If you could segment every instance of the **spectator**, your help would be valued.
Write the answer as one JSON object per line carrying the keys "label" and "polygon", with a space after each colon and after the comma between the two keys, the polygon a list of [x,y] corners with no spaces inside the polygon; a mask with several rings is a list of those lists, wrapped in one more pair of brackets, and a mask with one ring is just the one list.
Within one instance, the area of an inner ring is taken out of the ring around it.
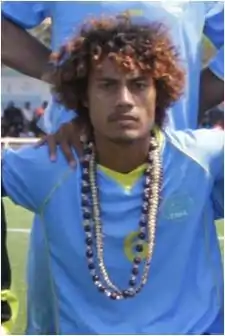
{"label": "spectator", "polygon": [[47,101],[44,101],[40,107],[35,110],[35,117],[37,121],[44,113],[47,107],[48,103]]}
{"label": "spectator", "polygon": [[33,120],[34,114],[32,108],[31,110],[31,106],[30,102],[25,102],[24,106],[22,110],[23,115],[24,119],[24,123],[29,126],[32,120]]}
{"label": "spectator", "polygon": [[10,125],[8,126],[13,126],[17,127],[19,125],[23,127],[24,123],[23,116],[21,109],[20,109],[16,107],[15,106],[14,102],[9,102],[9,103],[4,111],[4,117],[6,124]]}

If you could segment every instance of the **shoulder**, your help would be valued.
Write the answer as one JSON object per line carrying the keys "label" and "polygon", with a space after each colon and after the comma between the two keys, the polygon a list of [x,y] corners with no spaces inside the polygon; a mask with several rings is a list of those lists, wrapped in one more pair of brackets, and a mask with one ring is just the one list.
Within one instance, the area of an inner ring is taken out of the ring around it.
{"label": "shoulder", "polygon": [[[56,161],[52,162],[49,157],[48,148],[47,146],[43,146],[36,148],[33,146],[24,146],[17,150],[11,149],[4,150],[3,155],[3,166],[6,165],[8,169],[15,169],[22,175],[31,175],[38,180],[45,181],[49,184],[56,182],[63,174],[75,171],[71,169],[64,157],[60,149],[57,150],[57,157]],[[75,157],[77,155],[74,153]]]}
{"label": "shoulder", "polygon": [[76,185],[79,177],[79,162],[76,169],[71,169],[63,156],[60,150],[58,150],[56,162],[51,162],[49,158],[47,147],[34,148],[33,146],[27,146],[17,150],[8,149],[3,152],[2,159],[2,181],[7,194],[15,203],[24,207],[36,213],[39,213],[45,203],[57,188],[58,187]]}
{"label": "shoulder", "polygon": [[220,160],[223,158],[224,146],[224,131],[220,130],[210,129],[188,130],[181,131],[165,131],[166,141],[170,144],[192,160],[203,167],[204,169],[209,170],[212,163],[218,159]]}

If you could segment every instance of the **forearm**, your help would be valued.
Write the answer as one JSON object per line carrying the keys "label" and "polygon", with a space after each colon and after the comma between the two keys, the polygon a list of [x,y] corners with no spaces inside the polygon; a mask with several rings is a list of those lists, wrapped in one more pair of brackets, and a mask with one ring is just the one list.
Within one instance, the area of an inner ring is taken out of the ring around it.
{"label": "forearm", "polygon": [[49,56],[51,51],[34,37],[25,30],[16,25],[6,18],[2,17],[2,63],[24,74],[34,78],[39,79],[45,80],[44,74],[48,71],[48,62]]}
{"label": "forearm", "polygon": [[224,101],[224,81],[219,78],[215,75],[213,74],[209,68],[204,68],[201,74],[200,81],[199,103],[199,111],[198,120],[200,121],[206,111],[216,106]]}

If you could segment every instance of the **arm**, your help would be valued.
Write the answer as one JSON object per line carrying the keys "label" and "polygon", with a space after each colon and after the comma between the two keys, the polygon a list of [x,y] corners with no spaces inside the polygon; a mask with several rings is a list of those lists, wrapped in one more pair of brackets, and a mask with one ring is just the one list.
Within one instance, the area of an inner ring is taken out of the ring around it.
{"label": "arm", "polygon": [[17,150],[7,149],[2,152],[2,190],[4,190],[3,195],[8,197],[16,204],[25,208],[34,213],[39,213],[41,208],[50,188],[51,182],[50,176],[46,177],[46,172],[50,175],[50,168],[46,161],[46,148],[43,148],[36,150],[32,147],[26,146]]}
{"label": "arm", "polygon": [[[50,50],[24,29],[19,26],[3,16],[2,19],[2,63],[24,74],[37,79],[45,79],[43,75],[48,71],[48,59],[50,54]],[[15,41],[20,41],[20,48],[15,48]]]}
{"label": "arm", "polygon": [[[2,8],[3,19],[2,20],[2,57],[3,63],[29,76],[49,82],[48,72],[51,70],[48,63],[49,56],[51,51],[35,38],[26,31],[27,28],[32,28],[38,25],[47,17],[49,12],[48,8],[49,4],[46,2],[37,2],[33,1],[32,4],[30,2],[18,1],[16,2],[8,1],[3,3]],[[59,129],[61,125],[74,119],[75,115],[73,111],[67,111],[58,104],[53,97],[43,117],[42,116],[38,125],[45,133],[54,133]],[[15,48],[15,43],[20,40],[20,48]]]}
{"label": "arm", "polygon": [[199,109],[199,120],[201,120],[204,114],[204,112],[221,103],[224,99],[224,6],[222,2],[216,2],[212,5],[210,1],[209,3],[205,3],[206,9],[206,19],[204,29],[204,33],[206,36],[218,50],[216,55],[214,59],[212,59],[208,66],[202,71],[200,80]]}

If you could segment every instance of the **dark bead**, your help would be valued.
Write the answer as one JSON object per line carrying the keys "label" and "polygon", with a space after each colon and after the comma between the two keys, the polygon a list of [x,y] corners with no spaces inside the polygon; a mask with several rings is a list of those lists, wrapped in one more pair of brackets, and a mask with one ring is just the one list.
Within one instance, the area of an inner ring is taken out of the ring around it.
{"label": "dark bead", "polygon": [[130,289],[123,291],[123,295],[125,298],[132,297],[135,295],[135,291],[133,289]]}
{"label": "dark bead", "polygon": [[92,280],[95,282],[99,281],[99,277],[97,275],[93,275],[95,276],[92,276]]}
{"label": "dark bead", "polygon": [[129,285],[133,287],[134,286],[136,285],[136,281],[133,279],[132,279],[129,281]]}
{"label": "dark bead", "polygon": [[114,292],[112,292],[111,294],[110,292],[110,297],[111,299],[116,300],[117,296],[118,295]]}
{"label": "dark bead", "polygon": [[92,154],[92,150],[93,146],[92,143],[88,143],[85,149],[85,153],[90,154],[88,155]]}
{"label": "dark bead", "polygon": [[93,251],[90,249],[89,248],[86,252],[86,256],[89,258],[92,258],[93,256]]}
{"label": "dark bead", "polygon": [[90,232],[91,230],[91,226],[89,225],[85,225],[84,228],[85,232]]}
{"label": "dark bead", "polygon": [[142,211],[143,214],[147,214],[148,212],[148,202],[143,202]]}
{"label": "dark bead", "polygon": [[124,290],[122,293],[122,294],[124,298],[128,298],[129,296],[129,291],[128,290]]}
{"label": "dark bead", "polygon": [[132,274],[134,275],[138,275],[139,271],[137,266],[134,266],[132,270]]}
{"label": "dark bead", "polygon": [[150,151],[148,155],[148,159],[149,167],[146,169],[150,169],[151,166],[153,162],[153,156],[151,152]]}
{"label": "dark bead", "polygon": [[88,237],[88,239],[87,237],[85,241],[88,246],[92,245],[93,242],[92,238]]}
{"label": "dark bead", "polygon": [[144,202],[148,202],[149,200],[149,196],[150,192],[149,188],[145,188],[144,192],[143,199]]}
{"label": "dark bead", "polygon": [[82,181],[81,191],[84,195],[85,194],[89,193],[90,189],[90,183],[89,185],[88,181]]}
{"label": "dark bead", "polygon": [[136,251],[138,252],[142,252],[143,250],[143,245],[141,244],[137,244],[136,247]]}
{"label": "dark bead", "polygon": [[89,175],[89,171],[88,168],[83,168],[82,173],[84,175]]}
{"label": "dark bead", "polygon": [[99,284],[98,287],[98,289],[100,292],[104,292],[105,291],[105,287],[101,284]]}
{"label": "dark bead", "polygon": [[144,217],[142,217],[140,221],[140,226],[142,227],[146,227],[147,223],[146,218]]}
{"label": "dark bead", "polygon": [[89,200],[85,198],[82,197],[82,203],[81,201],[82,207],[88,207],[89,205]]}
{"label": "dark bead", "polygon": [[89,168],[89,155],[84,158],[82,164],[84,169],[85,168]]}
{"label": "dark bead", "polygon": [[89,172],[88,168],[83,168],[82,172],[82,176],[84,179],[86,183],[87,181],[88,176],[89,178]]}
{"label": "dark bead", "polygon": [[85,209],[83,212],[83,215],[84,219],[90,219],[91,218],[91,214],[89,210]]}
{"label": "dark bead", "polygon": [[81,188],[82,193],[85,193],[86,194],[90,192],[90,186],[88,185],[82,185],[82,190]]}
{"label": "dark bead", "polygon": [[141,232],[138,234],[138,238],[142,240],[144,240],[146,237],[145,233]]}
{"label": "dark bead", "polygon": [[91,270],[95,269],[95,265],[93,263],[89,263],[88,266],[89,269]]}
{"label": "dark bead", "polygon": [[149,167],[145,170],[144,175],[148,177],[150,173],[150,167]]}
{"label": "dark bead", "polygon": [[139,257],[135,257],[133,260],[134,264],[138,265],[139,264],[141,263],[142,259]]}
{"label": "dark bead", "polygon": [[151,150],[153,150],[157,149],[158,146],[157,143],[151,143]]}
{"label": "dark bead", "polygon": [[[87,174],[83,174],[82,176],[82,180],[88,182],[89,178],[89,175]],[[86,192],[89,192],[90,189],[88,189],[85,187]],[[90,188],[89,185],[88,183],[88,188]],[[83,188],[82,190],[84,190]]]}

